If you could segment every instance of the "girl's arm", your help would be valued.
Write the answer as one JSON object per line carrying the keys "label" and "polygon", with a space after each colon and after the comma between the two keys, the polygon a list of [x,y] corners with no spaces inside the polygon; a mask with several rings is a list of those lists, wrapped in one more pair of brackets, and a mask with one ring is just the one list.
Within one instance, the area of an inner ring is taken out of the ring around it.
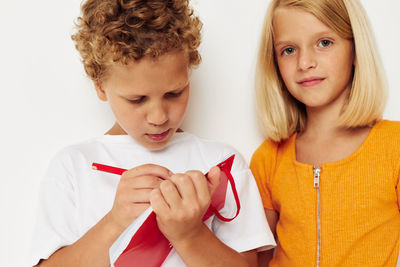
{"label": "girl's arm", "polygon": [[[265,209],[265,214],[270,228],[276,240],[276,225],[279,217],[277,212],[273,210]],[[270,249],[270,250],[263,251],[258,253],[258,265],[261,266],[268,266],[269,263],[272,258],[274,253],[274,249]]]}

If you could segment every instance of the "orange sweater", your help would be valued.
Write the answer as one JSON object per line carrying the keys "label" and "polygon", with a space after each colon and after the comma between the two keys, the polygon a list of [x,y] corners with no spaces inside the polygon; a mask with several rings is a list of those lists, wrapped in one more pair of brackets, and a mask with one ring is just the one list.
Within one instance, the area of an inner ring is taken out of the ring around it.
{"label": "orange sweater", "polygon": [[[400,171],[400,122],[382,121],[374,126],[366,139],[356,152],[343,160],[322,164],[319,179],[319,188],[315,188],[313,166],[295,161],[295,135],[278,144],[267,139],[255,152],[252,158],[251,167],[259,188],[265,208],[277,211],[280,214],[276,229],[279,242],[276,253],[269,266],[311,267],[316,265],[318,253],[321,267],[334,266],[395,266],[399,252],[400,232],[400,187],[399,183]],[[320,235],[320,244],[318,252],[318,231]],[[318,206],[320,211],[318,217]]]}

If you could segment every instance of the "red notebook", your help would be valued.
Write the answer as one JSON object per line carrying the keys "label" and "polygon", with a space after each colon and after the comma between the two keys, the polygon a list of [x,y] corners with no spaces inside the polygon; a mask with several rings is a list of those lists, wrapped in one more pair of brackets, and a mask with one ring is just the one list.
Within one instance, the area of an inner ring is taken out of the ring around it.
{"label": "red notebook", "polygon": [[[169,242],[161,232],[157,225],[155,212],[151,212],[131,238],[129,243],[123,251],[114,262],[110,263],[114,266],[119,267],[143,266],[144,267],[159,267],[171,251],[172,247]],[[230,172],[233,164],[234,156],[233,154],[232,156],[217,165],[221,170],[220,184],[212,197],[210,206],[203,217],[203,222],[209,218],[214,214],[222,221],[228,222],[236,218],[240,210],[240,204],[234,181]],[[235,216],[232,218],[225,218],[218,211],[224,207],[228,181],[231,186],[233,194],[236,202],[237,208]],[[126,170],[101,164],[93,163],[92,167],[97,170],[98,170],[121,175]]]}

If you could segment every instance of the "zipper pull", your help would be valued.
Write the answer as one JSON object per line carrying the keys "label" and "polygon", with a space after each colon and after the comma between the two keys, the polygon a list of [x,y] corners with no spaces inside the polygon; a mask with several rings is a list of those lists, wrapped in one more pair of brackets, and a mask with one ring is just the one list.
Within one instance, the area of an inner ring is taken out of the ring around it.
{"label": "zipper pull", "polygon": [[320,167],[315,167],[313,168],[314,176],[314,188],[319,188],[320,179],[320,175],[321,169]]}

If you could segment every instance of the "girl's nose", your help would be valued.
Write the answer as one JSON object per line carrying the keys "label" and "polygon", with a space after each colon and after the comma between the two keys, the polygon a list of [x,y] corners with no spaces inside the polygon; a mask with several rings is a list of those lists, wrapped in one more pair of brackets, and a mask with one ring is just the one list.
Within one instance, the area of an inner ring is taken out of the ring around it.
{"label": "girl's nose", "polygon": [[168,121],[168,117],[166,109],[161,105],[159,104],[155,105],[151,106],[153,107],[149,107],[149,110],[147,114],[147,122],[152,125],[159,126],[164,124]]}
{"label": "girl's nose", "polygon": [[303,50],[299,53],[298,62],[298,69],[302,71],[303,71],[314,68],[317,66],[317,61],[312,51]]}

